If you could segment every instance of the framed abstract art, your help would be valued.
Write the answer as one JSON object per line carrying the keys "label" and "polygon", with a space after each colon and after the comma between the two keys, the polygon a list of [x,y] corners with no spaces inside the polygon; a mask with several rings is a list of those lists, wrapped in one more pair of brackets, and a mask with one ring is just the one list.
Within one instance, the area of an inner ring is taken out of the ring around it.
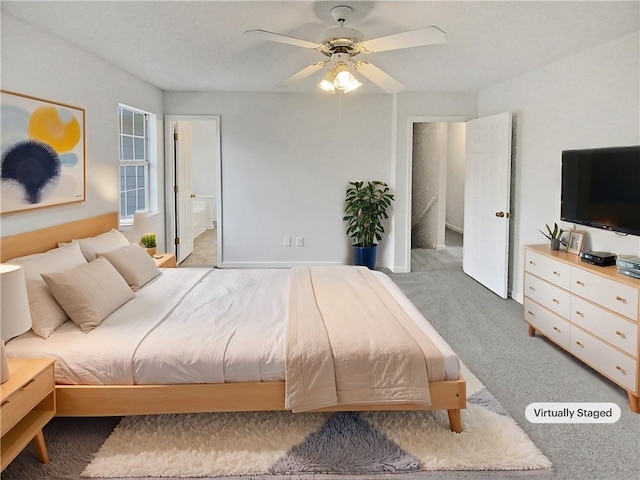
{"label": "framed abstract art", "polygon": [[0,94],[1,143],[0,184],[0,214],[20,212],[39,208],[85,201],[85,109],[2,90]]}

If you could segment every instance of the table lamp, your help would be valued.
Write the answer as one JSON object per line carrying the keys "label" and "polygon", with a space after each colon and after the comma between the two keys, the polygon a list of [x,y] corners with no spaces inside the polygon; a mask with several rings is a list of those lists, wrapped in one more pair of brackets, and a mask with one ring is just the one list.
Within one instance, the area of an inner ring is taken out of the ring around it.
{"label": "table lamp", "polygon": [[32,325],[32,321],[29,308],[24,272],[20,266],[7,264],[0,264],[0,336],[1,340],[0,345],[0,383],[6,382],[9,378],[9,372],[4,342],[29,330]]}

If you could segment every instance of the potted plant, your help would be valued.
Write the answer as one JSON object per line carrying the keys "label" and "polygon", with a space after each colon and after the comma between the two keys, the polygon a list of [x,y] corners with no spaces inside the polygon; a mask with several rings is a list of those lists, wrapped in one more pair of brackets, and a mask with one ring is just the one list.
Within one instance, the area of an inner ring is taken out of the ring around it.
{"label": "potted plant", "polygon": [[551,244],[551,250],[559,250],[563,229],[559,228],[556,222],[554,225],[553,231],[546,223],[547,234],[541,230],[539,230],[542,234],[550,240]]}
{"label": "potted plant", "polygon": [[380,241],[384,232],[382,220],[388,218],[387,211],[390,207],[394,197],[386,183],[379,181],[359,182],[349,182],[349,186],[346,192],[344,216],[342,220],[347,222],[347,233],[352,239],[354,243],[355,265],[366,265],[370,270],[375,267],[377,251],[376,241]]}
{"label": "potted plant", "polygon": [[157,246],[156,239],[156,235],[152,233],[146,233],[141,238],[140,243],[146,250],[151,256],[155,255]]}

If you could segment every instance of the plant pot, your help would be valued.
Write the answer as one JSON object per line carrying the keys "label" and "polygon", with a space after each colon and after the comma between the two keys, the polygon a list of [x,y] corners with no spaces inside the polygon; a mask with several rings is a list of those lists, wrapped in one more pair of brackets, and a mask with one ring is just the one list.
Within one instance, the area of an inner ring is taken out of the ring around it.
{"label": "plant pot", "polygon": [[551,239],[550,243],[551,247],[551,250],[559,250],[560,246],[560,240],[558,239]]}
{"label": "plant pot", "polygon": [[149,247],[151,248],[146,248],[147,253],[152,256],[156,254],[156,247]]}
{"label": "plant pot", "polygon": [[356,245],[352,246],[354,247],[355,266],[365,266],[372,270],[375,268],[377,252],[377,244],[368,247],[365,247]]}

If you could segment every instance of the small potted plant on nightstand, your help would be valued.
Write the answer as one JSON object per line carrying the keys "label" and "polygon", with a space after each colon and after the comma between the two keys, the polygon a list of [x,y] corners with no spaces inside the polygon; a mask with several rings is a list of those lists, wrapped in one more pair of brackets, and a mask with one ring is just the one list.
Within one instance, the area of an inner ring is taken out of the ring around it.
{"label": "small potted plant on nightstand", "polygon": [[140,241],[141,244],[151,256],[155,255],[157,246],[156,239],[156,235],[152,233],[148,233],[143,235]]}
{"label": "small potted plant on nightstand", "polygon": [[550,240],[551,250],[559,250],[561,239],[563,233],[563,229],[558,227],[557,223],[554,223],[553,231],[546,223],[547,234],[541,230],[539,230],[542,234]]}

